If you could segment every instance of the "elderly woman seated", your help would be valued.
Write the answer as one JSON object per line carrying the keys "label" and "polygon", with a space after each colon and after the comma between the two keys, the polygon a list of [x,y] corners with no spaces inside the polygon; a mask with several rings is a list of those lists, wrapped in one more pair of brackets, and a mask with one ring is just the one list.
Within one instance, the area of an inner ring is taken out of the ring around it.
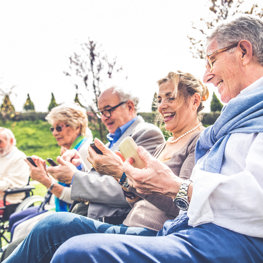
{"label": "elderly woman seated", "polygon": [[[79,169],[88,170],[91,168],[91,164],[87,161],[88,147],[92,140],[92,134],[88,127],[88,122],[86,110],[77,104],[64,104],[54,107],[46,117],[47,121],[52,125],[50,129],[58,144],[61,148],[61,153],[63,153],[67,150],[74,149],[78,151],[84,163],[82,167],[78,167]],[[55,182],[48,174],[46,170],[46,164],[44,160],[34,155],[33,158],[38,167],[35,167],[28,162],[31,168],[31,178],[38,181],[48,188],[56,197],[55,199],[56,211],[68,211],[69,205],[73,202],[70,197],[71,191],[70,187],[62,182]]]}

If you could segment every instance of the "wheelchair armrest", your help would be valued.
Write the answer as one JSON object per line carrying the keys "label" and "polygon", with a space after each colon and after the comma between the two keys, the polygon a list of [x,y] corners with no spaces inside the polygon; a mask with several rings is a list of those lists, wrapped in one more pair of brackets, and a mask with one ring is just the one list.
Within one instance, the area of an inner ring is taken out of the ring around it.
{"label": "wheelchair armrest", "polygon": [[34,189],[36,188],[33,186],[27,185],[21,188],[18,188],[8,189],[4,191],[3,201],[4,205],[5,207],[6,205],[6,198],[9,194],[10,195],[18,193],[29,193]]}
{"label": "wheelchair armrest", "polygon": [[24,192],[28,192],[36,188],[33,186],[28,185],[22,188],[18,188],[8,189],[4,191],[6,193],[3,195],[7,196],[6,195],[18,193]]}

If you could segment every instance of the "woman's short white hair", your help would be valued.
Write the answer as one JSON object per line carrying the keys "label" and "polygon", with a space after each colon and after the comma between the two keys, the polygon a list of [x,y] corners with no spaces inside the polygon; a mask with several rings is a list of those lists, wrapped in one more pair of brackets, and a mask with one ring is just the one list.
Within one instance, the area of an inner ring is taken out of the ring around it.
{"label": "woman's short white hair", "polygon": [[0,127],[0,134],[4,136],[5,136],[6,140],[14,139],[13,140],[13,146],[17,145],[16,144],[16,140],[15,137],[13,133],[10,129],[2,127]]}
{"label": "woman's short white hair", "polygon": [[80,134],[84,136],[89,135],[86,133],[90,133],[88,127],[88,121],[86,109],[85,109],[78,104],[74,103],[70,104],[62,104],[53,108],[52,109],[48,114],[45,119],[52,125],[57,122],[61,122],[66,124],[74,128],[76,128],[80,127]]}

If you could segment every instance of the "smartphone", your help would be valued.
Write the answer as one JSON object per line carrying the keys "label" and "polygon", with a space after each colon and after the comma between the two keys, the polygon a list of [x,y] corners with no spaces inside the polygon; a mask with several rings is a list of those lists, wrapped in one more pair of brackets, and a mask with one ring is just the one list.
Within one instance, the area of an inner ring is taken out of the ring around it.
{"label": "smartphone", "polygon": [[29,156],[26,157],[26,158],[33,166],[37,167],[37,166],[33,159]]}
{"label": "smartphone", "polygon": [[90,145],[94,150],[97,154],[102,154],[100,155],[104,154],[95,146],[95,143],[91,143]]}
{"label": "smartphone", "polygon": [[137,147],[137,145],[132,138],[133,137],[127,137],[120,143],[119,148],[119,150],[125,159],[132,157],[134,160],[133,166],[139,168],[144,168],[145,166],[145,164],[139,156],[137,152],[138,145]]}
{"label": "smartphone", "polygon": [[52,166],[58,166],[58,165],[53,159],[49,158],[47,158],[48,163]]}

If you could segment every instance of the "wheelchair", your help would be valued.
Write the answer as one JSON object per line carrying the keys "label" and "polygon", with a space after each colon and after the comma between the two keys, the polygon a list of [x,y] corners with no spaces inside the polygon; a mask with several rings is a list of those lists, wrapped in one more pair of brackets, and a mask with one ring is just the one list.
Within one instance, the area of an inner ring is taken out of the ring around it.
{"label": "wheelchair", "polygon": [[[32,207],[38,205],[43,202],[44,198],[44,197],[36,195],[33,195],[33,189],[35,189],[35,187],[30,185],[29,184],[24,187],[20,188],[8,189],[4,192],[3,202],[3,206],[1,207],[0,208],[3,212],[0,216],[0,253],[3,251],[2,246],[4,240],[8,245],[11,241],[10,234],[7,232],[10,232],[9,221],[9,217],[15,212],[23,211],[30,207]],[[7,204],[7,203],[6,199],[8,195],[18,194],[16,193],[25,193],[25,196],[21,203],[11,204]]]}

